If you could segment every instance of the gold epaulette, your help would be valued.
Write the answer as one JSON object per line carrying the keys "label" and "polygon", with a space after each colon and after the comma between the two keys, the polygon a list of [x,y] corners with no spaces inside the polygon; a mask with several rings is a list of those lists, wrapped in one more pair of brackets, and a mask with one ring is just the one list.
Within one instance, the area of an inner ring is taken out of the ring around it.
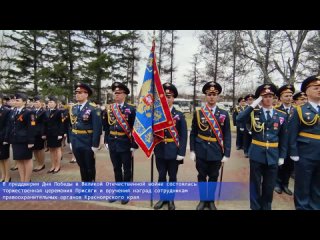
{"label": "gold epaulette", "polygon": [[284,114],[287,115],[287,113],[283,111],[276,108],[274,108],[275,110]]}
{"label": "gold epaulette", "polygon": [[136,105],[130,103],[126,103],[131,106],[136,107]]}
{"label": "gold epaulette", "polygon": [[88,104],[94,107],[98,107],[97,106],[95,103],[91,102]]}
{"label": "gold epaulette", "polygon": [[199,129],[202,131],[207,131],[209,128],[209,126],[206,126],[201,123],[200,118],[200,111],[202,110],[198,109],[200,110],[196,110],[196,116],[198,124]]}
{"label": "gold epaulette", "polygon": [[320,118],[318,114],[317,113],[313,119],[309,121],[305,121],[303,118],[302,110],[301,106],[297,106],[296,110],[297,109],[298,116],[301,122],[308,126],[312,126],[316,124],[317,123],[319,118]]}

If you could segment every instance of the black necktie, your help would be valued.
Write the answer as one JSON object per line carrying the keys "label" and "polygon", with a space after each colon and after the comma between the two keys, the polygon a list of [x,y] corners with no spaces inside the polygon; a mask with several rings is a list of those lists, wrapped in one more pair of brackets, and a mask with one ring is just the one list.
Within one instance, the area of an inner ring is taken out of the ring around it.
{"label": "black necktie", "polygon": [[83,105],[78,105],[78,114],[81,110],[81,106]]}
{"label": "black necktie", "polygon": [[266,111],[267,115],[267,121],[269,122],[271,119],[270,110],[268,110]]}

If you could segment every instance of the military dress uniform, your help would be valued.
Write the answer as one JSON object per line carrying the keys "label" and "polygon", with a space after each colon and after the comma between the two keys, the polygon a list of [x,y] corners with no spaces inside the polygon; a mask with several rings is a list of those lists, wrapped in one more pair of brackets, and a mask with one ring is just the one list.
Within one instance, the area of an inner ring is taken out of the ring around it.
{"label": "military dress uniform", "polygon": [[[44,149],[44,139],[42,139],[42,136],[46,136],[46,126],[48,119],[48,115],[43,107],[38,108],[40,109],[33,109],[33,112],[35,116],[36,125],[35,130],[35,143],[33,148],[31,149],[34,150],[40,150]],[[40,97],[37,96],[32,100],[36,101],[40,100]]]}
{"label": "military dress uniform", "polygon": [[[63,136],[65,132],[64,124],[63,119],[64,121],[64,112],[57,108],[57,107],[54,109],[49,109],[46,111],[46,115],[45,130],[44,130],[46,134],[47,146],[49,148],[56,148],[61,147],[62,138],[58,139],[59,136]],[[57,99],[54,97],[49,97],[50,102],[51,101],[55,101],[56,103]]]}
{"label": "military dress uniform", "polygon": [[[82,105],[78,103],[73,106],[69,111],[70,127],[70,139],[73,152],[77,162],[80,168],[81,180],[85,182],[94,182],[96,177],[95,156],[94,152],[92,148],[98,148],[100,144],[100,137],[102,133],[101,113],[100,109],[96,108],[96,105],[88,101]],[[76,85],[76,91],[82,90],[87,91],[89,96],[91,96],[92,92],[91,88],[86,84],[80,83]]]}
{"label": "military dress uniform", "polygon": [[[243,148],[245,157],[248,158],[248,154],[252,139],[252,133],[249,124],[245,124],[244,128],[243,137]],[[245,110],[248,106],[249,108],[248,101],[249,99],[253,100],[255,96],[253,95],[255,94],[249,94],[245,96],[245,100],[247,101],[247,105],[245,106]],[[259,108],[258,106],[257,108]]]}
{"label": "military dress uniform", "polygon": [[[116,182],[128,182],[132,181],[132,160],[133,154],[131,150],[138,148],[137,144],[135,143],[131,134],[133,127],[136,114],[136,110],[134,106],[124,102],[121,106],[115,103],[110,105],[109,106],[104,113],[103,120],[103,124],[105,135],[104,143],[108,145],[110,157],[113,165],[114,175]],[[129,89],[123,84],[118,82],[112,83],[112,91],[119,90],[123,90],[126,94],[130,93]]]}
{"label": "military dress uniform", "polygon": [[[287,155],[284,160],[284,164],[280,166],[279,165],[277,183],[275,189],[274,189],[277,193],[281,194],[283,189],[286,194],[291,195],[293,195],[291,191],[288,187],[291,174],[293,172],[294,166],[293,160],[290,159],[289,151],[287,151]],[[283,103],[279,106],[275,108],[279,110],[282,112],[286,115],[287,126],[291,125],[290,124],[290,120],[293,114],[294,107],[291,104],[290,106],[286,108]],[[279,98],[280,99],[281,94],[289,93],[293,94],[295,91],[295,89],[293,85],[288,84],[279,88],[277,94]],[[285,134],[289,134],[288,129],[287,129]],[[289,142],[289,137],[288,140]]]}
{"label": "military dress uniform", "polygon": [[[252,133],[252,142],[249,150],[250,168],[250,208],[253,210],[271,210],[273,195],[273,191],[276,183],[279,158],[285,158],[288,144],[286,131],[287,125],[286,120],[286,115],[282,112],[276,109],[272,109],[254,108],[250,105],[246,110],[240,113],[237,118],[237,122],[245,122],[250,124]],[[273,84],[263,84],[256,89],[256,99],[259,95],[270,94],[274,95],[277,90]]]}
{"label": "military dress uniform", "polygon": [[11,110],[8,108],[2,105],[0,108],[0,161],[8,159],[10,155],[10,150],[9,152],[10,146],[9,144],[3,144],[3,142],[4,142],[8,143],[8,139],[6,139],[6,134],[8,126],[9,128],[10,122],[10,116]]}
{"label": "military dress uniform", "polygon": [[[216,186],[212,183],[217,182],[220,168],[222,164],[221,160],[225,157],[229,159],[231,150],[231,139],[230,120],[228,112],[216,106],[210,110],[208,105],[207,105],[194,113],[190,135],[190,151],[195,153],[196,159],[196,168],[198,172],[198,182],[200,182],[200,202],[197,207],[198,210],[203,210],[206,204],[212,210],[216,209],[214,202],[212,199],[214,197]],[[220,94],[222,90],[221,86],[219,84],[212,81],[205,84],[202,90],[204,94],[211,93]],[[209,186],[209,190],[205,187],[201,189],[201,184]],[[211,184],[202,184],[208,182]]]}
{"label": "military dress uniform", "polygon": [[[305,104],[297,107],[294,111],[290,124],[290,158],[298,157],[294,164],[295,174],[294,199],[296,210],[320,210],[320,133],[320,105],[309,101]],[[311,76],[303,81],[301,88],[301,92],[306,92],[307,88],[311,86],[320,86],[320,76]]]}
{"label": "military dress uniform", "polygon": [[[154,152],[156,159],[156,165],[159,175],[158,182],[167,182],[167,173],[169,177],[169,182],[177,182],[177,178],[178,166],[183,163],[183,159],[185,155],[186,151],[187,137],[187,126],[185,118],[183,112],[178,111],[172,106],[171,113],[172,117],[175,124],[172,128],[164,130],[164,137],[163,141],[156,145]],[[168,210],[174,210],[175,208],[173,200],[174,194],[168,196],[165,200],[160,195],[160,201],[153,207],[156,209],[160,209],[167,200],[169,200],[168,204]],[[175,99],[178,95],[178,92],[175,86],[169,83],[164,83],[163,87],[167,96],[173,96]],[[177,158],[178,155],[181,158]]]}
{"label": "military dress uniform", "polygon": [[233,123],[233,124],[236,128],[236,134],[237,132],[236,139],[236,146],[237,150],[243,149],[243,145],[244,133],[245,128],[244,124],[240,123],[237,124],[236,119],[237,115],[246,108],[244,107],[246,106],[241,106],[240,103],[241,101],[246,100],[242,97],[241,96],[238,100],[238,103],[239,105],[235,107],[235,108],[232,115]]}
{"label": "military dress uniform", "polygon": [[[34,144],[35,140],[35,129],[36,125],[35,116],[33,112],[29,110],[25,107],[24,107],[20,109],[15,109],[10,115],[10,123],[8,127],[8,130],[6,134],[6,139],[9,139],[9,143],[13,144],[12,145],[13,155],[13,160],[31,160],[32,156],[32,149],[28,148],[28,144]],[[26,102],[27,98],[25,94],[16,93],[15,96],[16,99],[21,98]]]}

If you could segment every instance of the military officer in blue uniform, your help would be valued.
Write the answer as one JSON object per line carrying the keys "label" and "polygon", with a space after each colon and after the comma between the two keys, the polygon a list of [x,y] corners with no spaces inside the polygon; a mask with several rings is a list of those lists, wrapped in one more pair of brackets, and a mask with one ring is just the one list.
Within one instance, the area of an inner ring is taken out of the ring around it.
{"label": "military officer in blue uniform", "polygon": [[1,177],[0,182],[8,182],[11,180],[10,175],[9,157],[10,155],[10,146],[8,143],[8,139],[6,139],[6,132],[8,127],[10,123],[10,115],[11,109],[3,105],[3,101],[4,97],[1,92],[0,94],[0,165]]}
{"label": "military officer in blue uniform", "polygon": [[228,112],[220,108],[216,105],[218,97],[222,90],[220,84],[210,81],[203,86],[202,91],[206,96],[206,105],[202,108],[194,113],[190,135],[190,158],[192,161],[196,160],[196,168],[198,172],[198,181],[200,186],[202,185],[210,187],[208,189],[204,188],[200,189],[200,201],[196,209],[199,210],[203,210],[206,206],[211,210],[216,210],[213,196],[215,193],[215,182],[217,182],[221,165],[229,160],[231,149],[231,141],[230,118]]}
{"label": "military officer in blue uniform", "polygon": [[246,103],[245,99],[244,97],[240,97],[238,100],[238,106],[235,107],[232,117],[233,117],[233,125],[236,126],[236,134],[237,132],[236,139],[236,146],[237,150],[243,149],[243,135],[245,128],[245,126],[241,123],[237,124],[236,122],[236,118],[239,113],[245,109]]}
{"label": "military officer in blue uniform", "polygon": [[[257,88],[255,95],[256,99],[247,109],[239,114],[237,118],[237,122],[247,122],[250,124],[252,131],[252,142],[249,150],[250,168],[250,208],[253,210],[271,210],[273,196],[273,192],[276,182],[277,177],[278,165],[282,165],[287,152],[288,142],[286,131],[287,127],[286,116],[283,112],[273,108],[273,96],[277,93],[277,88],[272,84],[263,84]],[[261,108],[256,108],[260,102],[261,102]]]}
{"label": "military officer in blue uniform", "polygon": [[[245,126],[243,134],[243,147],[245,158],[247,158],[249,157],[248,152],[251,144],[252,138],[252,133],[249,125],[247,124],[245,124]],[[255,99],[255,95],[253,94],[249,94],[245,96],[246,104],[245,108],[246,108],[253,103],[254,99]]]}
{"label": "military officer in blue uniform", "polygon": [[100,109],[96,108],[95,104],[91,103],[88,99],[92,94],[92,90],[87,84],[83,83],[78,83],[75,88],[75,92],[77,104],[74,105],[69,111],[69,120],[71,125],[70,136],[70,147],[72,150],[76,159],[77,163],[80,167],[81,181],[86,182],[94,182],[96,177],[95,154],[98,151],[100,143],[100,137],[102,133],[101,113]]}
{"label": "military officer in blue uniform", "polygon": [[[175,126],[169,129],[164,129],[164,138],[162,142],[156,145],[154,152],[156,159],[156,165],[159,175],[158,182],[167,182],[167,173],[169,177],[169,182],[177,182],[177,176],[178,168],[179,164],[182,164],[185,157],[187,140],[187,126],[185,118],[182,112],[176,110],[173,105],[175,99],[178,95],[178,91],[174,85],[170,83],[164,83],[163,86],[168,104]],[[174,196],[170,196],[168,201],[161,199],[155,204],[154,209],[161,209],[165,203],[168,203],[168,210],[175,210],[175,207],[173,199]]]}
{"label": "military officer in blue uniform", "polygon": [[32,148],[35,142],[34,137],[36,124],[35,117],[34,113],[26,108],[27,98],[26,94],[22,93],[15,93],[15,105],[16,109],[10,116],[10,125],[8,126],[8,130],[6,134],[6,137],[12,145],[13,155],[13,160],[17,160],[18,169],[20,177],[20,182],[28,182],[31,180],[31,176],[33,167],[32,154]]}
{"label": "military officer in blue uniform", "polygon": [[45,163],[44,165],[45,160],[44,147],[45,136],[47,135],[45,131],[46,131],[46,125],[45,125],[48,119],[47,116],[46,111],[43,107],[43,99],[39,96],[35,96],[33,99],[34,103],[33,104],[33,111],[35,116],[36,122],[36,123],[35,144],[32,150],[33,150],[34,155],[37,163],[37,167],[34,168],[33,171],[36,172],[43,170],[45,167]]}
{"label": "military officer in blue uniform", "polygon": [[294,167],[295,171],[294,202],[297,210],[320,210],[320,132],[320,76],[313,76],[309,77],[302,82],[301,91],[306,93],[309,102],[301,106],[297,106],[293,113],[290,123],[290,158],[295,161]]}
{"label": "military officer in blue uniform", "polygon": [[[290,176],[293,171],[294,166],[293,162],[290,158],[289,156],[289,152],[287,152],[287,155],[284,160],[284,164],[280,166],[279,165],[278,173],[278,177],[276,185],[274,189],[274,191],[281,195],[282,191],[289,195],[292,195],[292,191],[288,188]],[[294,108],[292,104],[292,97],[295,90],[294,86],[289,84],[286,84],[279,88],[277,95],[281,102],[281,105],[275,108],[286,114],[286,120],[289,126],[290,117],[291,119],[293,112]],[[288,131],[287,129],[287,134],[289,134]]]}
{"label": "military officer in blue uniform", "polygon": [[[138,148],[132,136],[132,131],[136,113],[135,107],[125,102],[125,98],[130,92],[130,91],[125,84],[118,82],[112,84],[111,88],[114,94],[114,103],[109,105],[109,108],[104,112],[103,123],[105,133],[105,137],[104,141],[106,149],[109,150],[111,160],[113,165],[115,180],[117,182],[128,182],[132,181],[132,164],[134,151]],[[130,201],[125,199],[121,201],[122,204],[126,204]],[[112,200],[108,202],[114,202]]]}
{"label": "military officer in blue uniform", "polygon": [[303,92],[300,91],[296,93],[293,96],[293,102],[295,106],[300,106],[305,104],[305,102],[306,104],[308,100],[306,94]]}

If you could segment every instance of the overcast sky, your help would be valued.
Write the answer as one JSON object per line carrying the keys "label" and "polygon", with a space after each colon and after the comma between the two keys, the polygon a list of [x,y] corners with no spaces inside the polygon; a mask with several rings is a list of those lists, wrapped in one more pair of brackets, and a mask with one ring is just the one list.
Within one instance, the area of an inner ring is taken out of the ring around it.
{"label": "overcast sky", "polygon": [[[186,88],[186,81],[184,75],[191,69],[191,65],[192,57],[199,49],[199,42],[196,36],[196,30],[178,30],[178,36],[179,38],[175,50],[175,57],[174,61],[177,68],[177,70],[174,74],[174,83],[181,92],[192,92],[191,87],[188,87],[189,91]],[[145,46],[142,46],[140,54],[141,58],[147,58],[149,55],[151,47],[151,41],[148,36],[152,36],[153,30],[142,30]],[[138,83],[137,91],[139,92],[144,76],[145,69],[146,67],[147,61],[143,59],[139,63],[139,67],[137,79]],[[160,75],[161,82],[164,83],[165,81],[164,79],[162,80]]]}

